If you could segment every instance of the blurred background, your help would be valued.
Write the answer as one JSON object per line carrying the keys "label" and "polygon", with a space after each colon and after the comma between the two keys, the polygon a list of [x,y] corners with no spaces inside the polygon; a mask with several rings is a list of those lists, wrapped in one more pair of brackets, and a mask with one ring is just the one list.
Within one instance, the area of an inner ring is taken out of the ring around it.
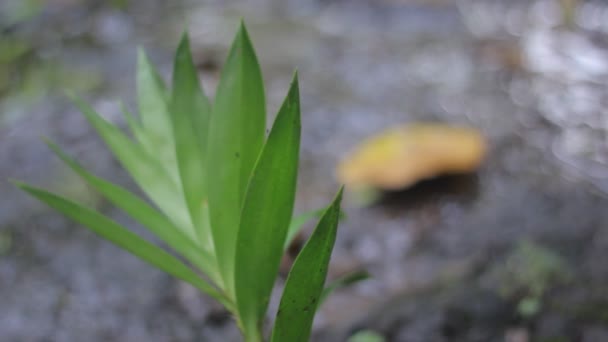
{"label": "blurred background", "polygon": [[[138,0],[0,0],[0,340],[8,341],[239,341],[238,331],[222,308],[190,287],[163,274],[25,196],[7,182],[10,177],[28,181],[85,201],[138,231],[142,229],[85,186],[54,157],[39,138],[50,137],[97,174],[132,189],[136,188],[65,95],[67,89],[83,95],[108,119],[121,125],[120,100],[134,109],[136,48],[143,45],[166,78],[170,73],[172,52],[184,27],[190,30],[195,58],[207,94],[213,95],[219,72],[240,17],[246,19],[264,74],[271,118],[285,95],[294,67],[300,71],[303,131],[296,213],[318,208],[328,202],[337,188],[336,165],[367,137],[407,123],[424,122],[473,127],[485,137],[488,150],[482,163],[463,175],[414,180],[400,190],[386,193],[371,205],[357,206],[350,192],[330,268],[330,280],[357,270],[367,270],[372,278],[336,293],[319,309],[313,341],[344,341],[359,329],[373,330],[391,341],[608,342],[608,5],[604,1],[562,0],[519,1],[511,0],[258,0],[252,1]],[[424,162],[411,158],[402,162],[406,167]]]}

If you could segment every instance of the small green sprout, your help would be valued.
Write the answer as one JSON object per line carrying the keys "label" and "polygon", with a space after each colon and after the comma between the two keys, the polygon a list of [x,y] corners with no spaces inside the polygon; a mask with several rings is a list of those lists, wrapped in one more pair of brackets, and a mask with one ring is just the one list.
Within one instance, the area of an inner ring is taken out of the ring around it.
{"label": "small green sprout", "polygon": [[328,266],[335,239],[340,212],[341,189],[330,205],[318,215],[309,213],[291,220],[295,197],[300,142],[300,108],[297,73],[267,137],[264,87],[260,68],[245,26],[241,24],[224,67],[213,104],[203,93],[192,58],[188,38],[185,33],[175,55],[172,89],[166,85],[143,51],[139,52],[137,78],[139,119],[123,109],[133,139],[104,119],[82,100],[74,98],[76,104],[153,205],[121,187],[93,175],[51,142],[47,142],[51,149],[95,190],[144,226],[171,249],[178,257],[147,241],[118,223],[90,208],[60,196],[23,183],[15,182],[17,186],[51,207],[150,264],[177,278],[189,283],[220,302],[232,313],[247,342],[263,341],[263,327],[271,294],[279,269],[280,260],[290,241],[309,218],[320,216],[319,223],[296,259],[288,276],[270,340],[277,342],[308,341],[315,311],[327,293],[343,284],[336,284],[324,290]]}
{"label": "small green sprout", "polygon": [[362,330],[353,335],[349,338],[347,342],[385,342],[385,340],[383,336],[373,331],[369,330]]}

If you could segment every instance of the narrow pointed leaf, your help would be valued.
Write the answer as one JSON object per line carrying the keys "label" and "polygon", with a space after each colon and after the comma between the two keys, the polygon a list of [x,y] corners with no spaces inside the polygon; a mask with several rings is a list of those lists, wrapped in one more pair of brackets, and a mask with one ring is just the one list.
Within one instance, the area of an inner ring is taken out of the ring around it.
{"label": "narrow pointed leaf", "polygon": [[175,277],[191,284],[203,292],[215,298],[229,307],[233,306],[223,294],[201,278],[192,270],[176,258],[162,249],[148,242],[117,223],[93,210],[54,194],[22,183],[14,183],[19,187],[47,205],[88,228],[105,239],[124,249],[144,261]]}
{"label": "narrow pointed leaf", "polygon": [[288,341],[293,342],[305,342],[309,341],[314,315],[322,294],[331,254],[335,241],[340,212],[340,204],[343,190],[341,188],[336,197],[321,219],[311,237],[297,257],[288,276],[277,314],[272,336],[272,342]]}
{"label": "narrow pointed leaf", "polygon": [[233,295],[235,245],[241,208],[248,181],[263,144],[266,118],[263,82],[259,65],[245,27],[241,24],[222,72],[213,107],[210,123],[207,163],[213,166],[208,168],[209,207],[212,231],[220,269],[228,292]]}
{"label": "narrow pointed leaf", "polygon": [[138,106],[143,128],[146,134],[148,142],[155,151],[153,155],[169,173],[174,180],[178,180],[173,132],[168,109],[168,95],[164,84],[156,69],[149,60],[143,49],[139,49],[138,56],[137,83]]}
{"label": "narrow pointed leaf", "polygon": [[260,328],[266,312],[269,298],[277,275],[283,250],[283,245],[292,213],[296,187],[300,136],[300,114],[297,75],[296,76],[274,123],[264,148],[256,165],[250,181],[243,207],[237,241],[235,277],[235,285],[238,310],[246,332],[255,332]]}
{"label": "narrow pointed leaf", "polygon": [[119,208],[123,210],[133,218],[139,222],[160,239],[165,242],[177,252],[181,254],[209,276],[212,280],[217,281],[218,276],[215,270],[215,261],[212,255],[207,251],[199,248],[178,228],[164,215],[159,212],[135,195],[123,188],[105,180],[95,176],[89,172],[64,152],[56,145],[51,142],[47,141],[47,145],[54,151],[56,155],[91,186]]}
{"label": "narrow pointed leaf", "polygon": [[147,132],[159,139],[163,139],[168,140],[165,142],[171,142],[173,134],[170,123],[170,116],[168,110],[169,93],[164,83],[155,66],[151,63],[144,50],[141,47],[138,51],[137,80],[137,103],[142,125]]}
{"label": "narrow pointed leaf", "polygon": [[[145,125],[152,126],[157,126],[159,130],[166,129],[159,126],[162,121],[161,116],[156,115],[148,116],[152,111],[147,110],[153,110],[154,101],[168,101],[169,95],[166,86],[156,67],[152,64],[143,48],[139,47],[137,52],[138,54],[137,66],[138,100],[138,105],[143,106],[139,109],[144,109],[146,114],[142,114],[142,118],[141,118]],[[159,102],[155,103],[160,104]]]}
{"label": "narrow pointed leaf", "polygon": [[[324,213],[327,208],[318,209],[306,212],[293,217],[291,221],[289,226],[287,235],[284,246],[284,250],[287,250],[294,239],[301,230],[306,223],[315,217],[320,218]],[[342,210],[340,214],[340,219],[345,218],[345,214]]]}
{"label": "narrow pointed leaf", "polygon": [[373,331],[369,330],[363,330],[356,333],[350,337],[347,341],[348,342],[385,342],[386,340],[383,336]]}
{"label": "narrow pointed leaf", "polygon": [[130,132],[140,145],[150,154],[157,153],[155,148],[148,138],[147,134],[144,130],[142,125],[126,107],[123,103],[121,109],[126,122],[127,122]]}
{"label": "narrow pointed leaf", "polygon": [[301,230],[306,223],[312,219],[321,215],[325,212],[326,208],[318,209],[313,211],[309,211],[301,214],[297,216],[293,217],[290,223],[285,241],[283,246],[284,250],[287,250],[295,237]]}
{"label": "narrow pointed leaf", "polygon": [[96,130],[116,157],[127,170],[141,188],[168,217],[181,229],[191,237],[195,236],[187,209],[183,206],[184,201],[178,187],[168,174],[166,170],[140,146],[136,144],[127,137],[115,126],[109,123],[99,116],[93,109],[80,99],[73,99],[90,123]]}
{"label": "narrow pointed leaf", "polygon": [[205,163],[206,146],[210,113],[210,106],[200,87],[196,69],[192,59],[187,35],[184,34],[176,53],[174,66],[173,81],[173,90],[170,105],[171,118],[173,123],[177,160],[181,184],[190,215],[201,244],[208,250],[213,251],[213,244],[207,212],[203,207],[207,205],[207,182]]}

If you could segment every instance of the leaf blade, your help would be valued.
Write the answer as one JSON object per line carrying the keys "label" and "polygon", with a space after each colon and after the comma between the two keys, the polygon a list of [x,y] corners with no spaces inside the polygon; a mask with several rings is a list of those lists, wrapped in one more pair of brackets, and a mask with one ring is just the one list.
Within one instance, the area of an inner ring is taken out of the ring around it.
{"label": "leaf blade", "polygon": [[124,103],[121,103],[121,109],[124,118],[132,135],[139,143],[141,145],[145,147],[148,143],[147,141],[147,137],[143,129],[142,125],[127,108]]}
{"label": "leaf blade", "polygon": [[151,265],[175,277],[191,284],[203,292],[215,298],[229,307],[233,305],[227,300],[225,296],[211,285],[202,279],[193,271],[172,255],[143,239],[117,223],[91,209],[49,192],[23,183],[15,182],[14,184],[34,197],[73,220],[83,225],[105,239],[111,242]]}
{"label": "leaf blade", "polygon": [[300,113],[297,74],[280,110],[252,175],[244,202],[238,235],[235,265],[235,289],[239,314],[246,332],[254,333],[260,328],[267,308],[268,302],[278,271],[295,198],[299,153],[300,131]]}
{"label": "leaf blade", "polygon": [[189,213],[200,242],[208,250],[213,251],[213,238],[211,234],[208,213],[203,207],[207,205],[206,172],[206,149],[210,112],[210,105],[200,86],[196,70],[191,54],[188,36],[184,33],[176,52],[174,65],[173,80],[173,89],[170,102],[170,109],[173,128],[178,169],[181,183]]}
{"label": "leaf blade", "polygon": [[96,176],[89,172],[73,159],[66,154],[60,147],[50,141],[46,141],[47,145],[59,158],[92,187],[108,199],[108,200],[144,226],[160,239],[165,242],[177,252],[181,254],[185,257],[201,270],[205,271],[212,280],[217,281],[218,277],[215,268],[215,261],[212,255],[207,251],[199,248],[177,227],[167,218],[138,197],[121,187]]}
{"label": "leaf blade", "polygon": [[288,230],[286,238],[284,244],[284,250],[287,250],[294,239],[298,234],[301,230],[305,224],[313,218],[321,215],[325,212],[326,208],[305,212],[292,218]]}
{"label": "leaf blade", "polygon": [[175,145],[169,112],[168,103],[169,99],[167,90],[158,72],[141,47],[138,52],[137,79],[137,98],[139,113],[143,128],[150,148],[154,151],[153,155],[168,172],[173,179],[177,180],[178,174],[176,164]]}
{"label": "leaf blade", "polygon": [[310,335],[313,319],[322,293],[331,254],[335,241],[340,212],[340,206],[343,190],[342,187],[320,220],[314,232],[297,257],[288,276],[277,314],[272,336],[272,341],[277,342],[283,341],[302,342],[308,341]]}
{"label": "leaf blade", "polygon": [[[306,223],[315,217],[320,218],[323,214],[327,208],[318,209],[302,213],[293,217],[290,223],[286,239],[285,238],[284,250],[288,249],[290,245]],[[345,218],[346,214],[341,210],[340,217],[341,220]]]}
{"label": "leaf blade", "polygon": [[234,289],[234,264],[237,232],[239,228],[239,220],[243,198],[249,177],[263,145],[266,118],[264,87],[258,61],[244,25],[242,24],[234,40],[221,76],[212,110],[208,147],[208,164],[215,166],[208,169],[209,207],[212,231],[220,269],[228,292],[233,295]]}
{"label": "leaf blade", "polygon": [[188,214],[187,209],[182,206],[183,199],[177,185],[164,168],[144,150],[142,146],[136,144],[128,138],[115,126],[105,120],[87,104],[79,98],[72,98],[89,122],[95,129],[115,156],[127,170],[139,186],[166,215],[180,228],[190,236],[195,236]]}

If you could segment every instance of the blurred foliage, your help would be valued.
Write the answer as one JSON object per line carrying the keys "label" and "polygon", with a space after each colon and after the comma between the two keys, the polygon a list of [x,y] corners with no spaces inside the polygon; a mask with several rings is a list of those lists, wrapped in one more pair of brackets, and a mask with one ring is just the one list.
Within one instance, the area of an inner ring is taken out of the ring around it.
{"label": "blurred foliage", "polygon": [[5,64],[10,63],[17,60],[27,54],[31,49],[30,45],[24,41],[11,37],[7,37],[0,40],[0,63]]}
{"label": "blurred foliage", "polygon": [[10,0],[0,3],[0,30],[30,19],[38,15],[44,8],[44,0]]}
{"label": "blurred foliage", "polygon": [[499,292],[504,298],[520,298],[517,304],[518,313],[524,317],[529,317],[538,313],[542,308],[542,299],[544,295],[550,288],[570,281],[572,277],[571,272],[565,260],[552,250],[525,239],[518,244],[508,256],[503,264],[492,271],[497,276],[501,285]]}
{"label": "blurred foliage", "polygon": [[505,266],[508,277],[504,285],[503,292],[508,295],[510,291],[525,288],[530,295],[536,296],[540,296],[550,287],[557,282],[561,282],[570,278],[567,266],[564,260],[557,254],[553,251],[528,240],[525,240],[518,244],[516,248],[507,259]]}
{"label": "blurred foliage", "polygon": [[[101,84],[103,78],[99,72],[88,68],[71,65],[67,65],[62,61],[60,56],[50,58],[47,49],[48,42],[44,35],[40,33],[36,23],[42,20],[45,2],[38,0],[25,0],[23,1],[11,1],[0,3],[0,112],[2,121],[18,108],[28,104],[35,103],[49,95],[67,90],[78,91],[92,90]],[[52,49],[62,48],[55,45],[50,45]]]}
{"label": "blurred foliage", "polygon": [[569,28],[574,28],[576,25],[576,15],[578,8],[579,4],[579,0],[559,0],[560,5],[562,14],[562,21],[565,26]]}
{"label": "blurred foliage", "polygon": [[117,9],[123,10],[127,8],[129,4],[129,1],[127,0],[111,0],[110,2],[112,7],[116,8]]}
{"label": "blurred foliage", "polygon": [[375,332],[370,330],[364,330],[359,332],[358,332],[352,336],[348,339],[348,342],[384,342],[386,341],[383,336],[382,336]]}
{"label": "blurred foliage", "polygon": [[10,252],[12,245],[12,235],[10,231],[8,230],[0,230],[0,256],[6,255]]}

